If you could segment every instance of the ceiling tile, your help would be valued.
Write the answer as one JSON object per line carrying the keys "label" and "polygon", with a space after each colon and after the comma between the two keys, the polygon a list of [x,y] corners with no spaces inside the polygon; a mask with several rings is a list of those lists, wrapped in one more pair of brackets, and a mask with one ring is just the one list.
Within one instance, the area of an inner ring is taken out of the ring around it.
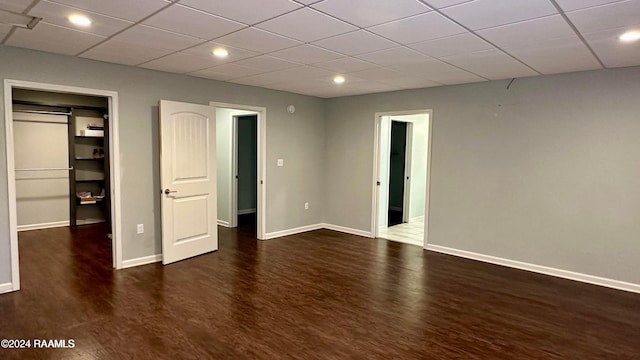
{"label": "ceiling tile", "polygon": [[19,13],[23,13],[33,2],[33,0],[3,0],[1,6],[0,4],[0,9],[8,10],[14,12]]}
{"label": "ceiling tile", "polygon": [[[40,1],[34,8],[29,11],[29,15],[43,18],[45,22],[75,30],[108,37],[132,25],[133,22],[123,20],[82,10],[48,1]],[[71,24],[68,19],[69,15],[82,14],[91,19],[92,23],[90,27],[80,29]]]}
{"label": "ceiling tile", "polygon": [[180,4],[186,5],[206,12],[250,25],[281,15],[301,7],[301,5],[289,0],[269,0],[268,5],[266,5],[264,0],[217,0],[213,1],[209,0],[181,0]]}
{"label": "ceiling tile", "polygon": [[422,62],[430,59],[431,58],[420,53],[405,47],[397,47],[384,50],[360,55],[356,56],[360,59],[382,66],[395,66]]}
{"label": "ceiling tile", "polygon": [[396,47],[396,44],[377,35],[368,32],[363,30],[353,32],[318,41],[314,43],[315,45],[347,55],[356,55],[389,48]]}
{"label": "ceiling tile", "polygon": [[[216,64],[220,64],[232,62],[252,57],[260,55],[259,53],[226,45],[214,42],[208,42],[201,44],[182,51],[184,53],[205,58],[213,59]],[[220,47],[225,48],[229,54],[226,58],[219,58],[212,55],[213,50]]]}
{"label": "ceiling tile", "polygon": [[545,17],[477,31],[477,34],[499,47],[516,47],[528,44],[534,44],[557,38],[565,38],[575,36],[575,32],[559,14]]}
{"label": "ceiling tile", "polygon": [[106,39],[100,36],[53,25],[41,22],[35,28],[30,30],[21,28],[16,28],[14,32],[5,43],[6,45],[20,47],[61,54],[74,55]]}
{"label": "ceiling tile", "polygon": [[432,7],[436,9],[440,9],[451,6],[471,1],[474,1],[472,0],[427,0],[426,2]]}
{"label": "ceiling tile", "polygon": [[402,76],[396,78],[383,81],[383,83],[396,86],[403,89],[409,89],[422,88],[440,86],[443,85],[433,81],[425,77],[421,76]]}
{"label": "ceiling tile", "polygon": [[140,67],[164,71],[179,73],[188,73],[209,68],[217,64],[212,57],[208,59],[203,57],[195,56],[184,53],[175,53],[140,65]]}
{"label": "ceiling tile", "polygon": [[472,33],[465,33],[457,35],[416,43],[410,44],[407,46],[430,56],[438,58],[478,51],[493,49],[493,46]]}
{"label": "ceiling tile", "polygon": [[286,82],[292,80],[303,81],[301,80],[316,78],[326,78],[328,79],[333,78],[333,72],[318,68],[309,66],[302,66],[296,68],[288,69],[256,75],[250,78],[253,82],[261,82],[265,84]]}
{"label": "ceiling tile", "polygon": [[203,39],[211,39],[225,35],[245,27],[245,25],[240,23],[179,5],[174,5],[162,11],[143,22],[143,23],[158,28],[196,37]]}
{"label": "ceiling tile", "polygon": [[581,9],[612,3],[617,2],[624,1],[622,0],[556,0],[559,6],[566,12]]}
{"label": "ceiling tile", "polygon": [[[636,66],[640,65],[640,44],[636,43],[623,43],[616,38],[627,29],[621,28],[619,29],[613,29],[594,33],[586,34],[584,37],[594,51],[605,65],[612,68],[615,67]],[[636,27],[640,30],[640,26]]]}
{"label": "ceiling tile", "polygon": [[253,28],[247,28],[223,37],[216,39],[215,42],[231,46],[245,49],[261,53],[267,53],[291,47],[302,44],[301,42],[262,30]]}
{"label": "ceiling tile", "polygon": [[373,68],[378,66],[352,57],[345,57],[338,59],[314,64],[314,66],[318,67],[338,73],[346,73],[358,71]]}
{"label": "ceiling tile", "polygon": [[270,55],[283,59],[303,64],[312,64],[337,59],[343,57],[343,55],[313,45],[305,44],[271,53]]}
{"label": "ceiling tile", "polygon": [[498,50],[486,50],[468,54],[458,55],[450,57],[444,58],[442,60],[473,73],[492,80],[497,80],[509,78],[515,78],[539,75],[537,73],[521,63],[515,60],[511,57]]}
{"label": "ceiling tile", "polygon": [[326,0],[311,6],[314,8],[360,27],[367,27],[399,19],[431,11],[431,8],[416,0],[396,0],[392,1],[386,0]]}
{"label": "ceiling tile", "polygon": [[435,59],[426,62],[395,67],[391,67],[405,75],[419,76],[441,84],[453,84],[477,82],[486,80],[478,76],[441,61]]}
{"label": "ceiling tile", "polygon": [[230,63],[229,63],[191,73],[189,74],[192,75],[206,77],[219,80],[226,80],[230,79],[237,78],[259,74],[264,72],[260,70],[239,65]]}
{"label": "ceiling tile", "polygon": [[137,65],[159,57],[165,55],[171,51],[167,50],[160,50],[122,42],[116,40],[110,39],[83,53],[81,57],[97,60],[128,65]]}
{"label": "ceiling tile", "polygon": [[567,15],[579,31],[583,34],[598,32],[628,26],[632,26],[640,24],[640,0],[628,0],[605,5],[567,13]]}
{"label": "ceiling tile", "polygon": [[369,30],[386,38],[402,44],[406,44],[429,40],[457,34],[464,33],[466,30],[436,12],[432,12],[372,27]]}
{"label": "ceiling tile", "polygon": [[361,79],[373,81],[380,81],[391,80],[402,76],[403,74],[397,71],[385,68],[379,67],[375,67],[377,68],[368,69],[360,71],[350,73],[349,76],[354,76]]}
{"label": "ceiling tile", "polygon": [[101,0],[54,0],[58,3],[101,14],[131,21],[139,21],[166,6],[170,3],[163,0],[111,0],[107,1]]}
{"label": "ceiling tile", "polygon": [[524,44],[511,48],[503,49],[507,52],[538,71],[543,74],[549,74],[589,70],[600,69],[601,67],[597,60],[580,39],[575,35],[569,37],[552,39],[534,44],[524,45]]}
{"label": "ceiling tile", "polygon": [[273,80],[264,78],[259,75],[255,76],[252,76],[237,78],[228,81],[235,83],[244,85],[257,86],[261,86],[261,87],[274,82]]}
{"label": "ceiling tile", "polygon": [[296,0],[296,2],[306,5],[310,5],[321,1],[323,0]]}
{"label": "ceiling tile", "polygon": [[357,28],[344,22],[331,17],[309,8],[303,8],[257,25],[258,28],[306,42],[310,42],[321,39],[356,30]]}
{"label": "ceiling tile", "polygon": [[260,56],[238,61],[233,64],[235,64],[262,70],[266,72],[281,70],[295,67],[299,67],[301,64],[291,62],[280,59],[271,56],[265,55]]}
{"label": "ceiling tile", "polygon": [[446,8],[441,11],[445,14],[466,27],[475,30],[487,28],[502,25],[550,15],[558,13],[556,9],[548,0],[477,0]]}
{"label": "ceiling tile", "polygon": [[164,30],[159,29],[144,25],[137,25],[113,37],[113,39],[135,45],[152,48],[174,51],[178,51],[202,42],[202,40],[192,37]]}

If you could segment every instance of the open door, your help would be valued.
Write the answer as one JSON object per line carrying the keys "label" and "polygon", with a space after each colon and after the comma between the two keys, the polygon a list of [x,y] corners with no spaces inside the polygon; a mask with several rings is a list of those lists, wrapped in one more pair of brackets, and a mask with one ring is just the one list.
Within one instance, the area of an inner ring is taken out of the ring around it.
{"label": "open door", "polygon": [[167,264],[216,250],[218,249],[217,222],[215,119],[215,109],[209,106],[160,100],[161,174],[162,194],[162,263]]}

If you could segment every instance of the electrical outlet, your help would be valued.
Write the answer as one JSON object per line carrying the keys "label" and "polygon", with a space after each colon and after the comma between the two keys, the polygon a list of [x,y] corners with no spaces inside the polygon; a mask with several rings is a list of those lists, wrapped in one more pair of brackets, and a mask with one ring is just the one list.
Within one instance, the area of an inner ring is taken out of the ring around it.
{"label": "electrical outlet", "polygon": [[305,202],[304,206],[305,210],[308,210],[309,208],[309,203],[307,202]]}
{"label": "electrical outlet", "polygon": [[142,224],[137,224],[137,234],[143,234],[144,232],[144,225]]}
{"label": "electrical outlet", "polygon": [[277,166],[280,167],[284,166],[284,160],[282,159],[278,159],[277,162]]}

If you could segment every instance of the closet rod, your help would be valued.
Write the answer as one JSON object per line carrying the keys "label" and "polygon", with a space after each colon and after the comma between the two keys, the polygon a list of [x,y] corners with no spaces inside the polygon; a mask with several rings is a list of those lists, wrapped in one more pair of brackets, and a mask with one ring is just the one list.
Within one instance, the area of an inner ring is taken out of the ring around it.
{"label": "closet rod", "polygon": [[61,170],[70,171],[75,169],[72,167],[68,167],[70,168],[29,168],[19,169],[15,169],[15,171],[56,171]]}
{"label": "closet rod", "polygon": [[27,113],[41,114],[56,115],[65,115],[69,116],[73,114],[70,112],[61,112],[51,111],[31,110],[17,110],[14,112]]}

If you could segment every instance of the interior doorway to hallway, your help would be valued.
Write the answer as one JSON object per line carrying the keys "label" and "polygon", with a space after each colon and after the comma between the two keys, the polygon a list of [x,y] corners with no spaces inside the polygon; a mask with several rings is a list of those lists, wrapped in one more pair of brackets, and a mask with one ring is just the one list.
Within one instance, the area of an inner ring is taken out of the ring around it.
{"label": "interior doorway to hallway", "polygon": [[372,215],[373,233],[375,237],[422,246],[426,246],[426,234],[428,214],[429,165],[431,137],[431,112],[427,110],[420,111],[376,114],[376,140],[374,184]]}

